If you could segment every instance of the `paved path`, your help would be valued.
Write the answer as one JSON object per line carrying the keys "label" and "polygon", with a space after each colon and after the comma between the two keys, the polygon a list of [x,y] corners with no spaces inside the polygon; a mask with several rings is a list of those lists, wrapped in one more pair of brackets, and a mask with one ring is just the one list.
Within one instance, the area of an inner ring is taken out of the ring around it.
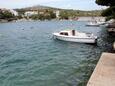
{"label": "paved path", "polygon": [[89,82],[88,82],[87,86],[115,86],[115,54],[109,53],[103,53],[94,71],[91,77],[90,78]]}

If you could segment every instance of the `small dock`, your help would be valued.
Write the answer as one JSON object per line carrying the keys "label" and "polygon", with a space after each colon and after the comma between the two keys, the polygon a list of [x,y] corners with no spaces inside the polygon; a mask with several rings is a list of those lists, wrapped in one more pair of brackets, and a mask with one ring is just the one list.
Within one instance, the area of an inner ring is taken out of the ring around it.
{"label": "small dock", "polygon": [[90,78],[88,83],[87,86],[115,86],[115,54],[109,53],[103,53],[94,71],[91,77]]}

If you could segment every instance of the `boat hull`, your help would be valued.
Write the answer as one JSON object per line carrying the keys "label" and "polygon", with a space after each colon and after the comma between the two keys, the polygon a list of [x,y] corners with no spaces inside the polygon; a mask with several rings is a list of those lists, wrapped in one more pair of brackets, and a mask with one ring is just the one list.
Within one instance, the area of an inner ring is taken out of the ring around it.
{"label": "boat hull", "polygon": [[94,25],[88,24],[85,26],[90,26],[99,27],[101,25],[95,25],[97,24]]}
{"label": "boat hull", "polygon": [[97,39],[98,38],[80,38],[74,37],[70,37],[64,36],[66,37],[54,35],[54,38],[60,40],[72,42],[85,43],[96,43]]}
{"label": "boat hull", "polygon": [[101,25],[107,24],[104,22],[98,22],[96,23],[89,23],[85,25],[88,26],[92,26],[99,27]]}

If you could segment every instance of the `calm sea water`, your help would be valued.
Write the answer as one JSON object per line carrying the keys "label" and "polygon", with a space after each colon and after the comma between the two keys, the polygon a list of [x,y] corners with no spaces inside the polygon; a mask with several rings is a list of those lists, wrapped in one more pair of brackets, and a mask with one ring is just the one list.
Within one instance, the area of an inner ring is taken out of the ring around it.
{"label": "calm sea water", "polygon": [[[67,21],[36,21],[34,22],[27,22],[7,23],[1,23],[0,26],[0,86],[85,86],[100,56],[103,51],[110,51],[111,49],[111,45],[112,41],[107,34],[106,29],[103,27],[84,27],[87,22]],[[55,40],[52,39],[52,33],[56,31],[59,31],[65,29],[69,29],[71,28],[76,29],[79,31],[87,32],[91,32],[98,36],[99,37],[97,45],[93,45],[67,42]]]}

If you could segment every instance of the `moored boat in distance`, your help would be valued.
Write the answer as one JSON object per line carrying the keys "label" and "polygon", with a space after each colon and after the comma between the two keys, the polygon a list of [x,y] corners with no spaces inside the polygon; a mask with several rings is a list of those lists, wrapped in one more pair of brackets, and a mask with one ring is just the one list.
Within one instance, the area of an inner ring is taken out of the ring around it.
{"label": "moored boat in distance", "polygon": [[97,27],[101,25],[96,22],[88,22],[90,23],[86,24],[86,26],[96,26]]}
{"label": "moored boat in distance", "polygon": [[90,22],[89,20],[89,22],[85,25],[88,26],[97,26],[98,28],[98,26],[106,24],[105,19],[104,20],[102,19],[95,19],[93,16]]}
{"label": "moored boat in distance", "polygon": [[90,22],[85,25],[88,26],[97,26],[98,28],[98,26],[106,24],[106,22],[102,21],[92,21],[94,22]]}
{"label": "moored boat in distance", "polygon": [[90,44],[95,43],[96,43],[97,39],[97,35],[96,37],[95,35],[91,33],[87,33],[79,32],[75,30],[65,30],[55,33],[53,33],[53,37],[56,39],[57,39],[65,41],[75,42],[82,43],[92,43]]}

